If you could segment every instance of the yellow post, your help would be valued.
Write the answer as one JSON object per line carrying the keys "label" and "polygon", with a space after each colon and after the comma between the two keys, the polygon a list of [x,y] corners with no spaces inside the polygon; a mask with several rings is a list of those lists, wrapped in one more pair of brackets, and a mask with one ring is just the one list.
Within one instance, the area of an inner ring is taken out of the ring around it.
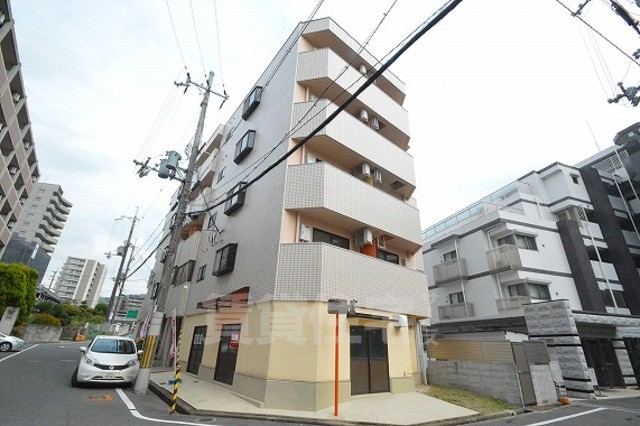
{"label": "yellow post", "polygon": [[173,388],[172,403],[170,409],[170,414],[174,413],[176,409],[178,394],[179,385],[181,381],[180,351],[181,340],[184,324],[185,318],[182,318],[180,328],[178,333],[176,349],[175,358],[175,370]]}

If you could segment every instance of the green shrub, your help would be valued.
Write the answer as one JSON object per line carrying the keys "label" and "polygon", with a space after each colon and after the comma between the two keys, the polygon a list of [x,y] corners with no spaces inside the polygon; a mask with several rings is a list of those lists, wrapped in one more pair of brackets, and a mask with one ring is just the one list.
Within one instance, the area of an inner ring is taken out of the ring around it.
{"label": "green shrub", "polygon": [[61,321],[57,318],[49,314],[43,313],[45,314],[39,314],[32,318],[28,323],[35,324],[53,326],[61,326]]}

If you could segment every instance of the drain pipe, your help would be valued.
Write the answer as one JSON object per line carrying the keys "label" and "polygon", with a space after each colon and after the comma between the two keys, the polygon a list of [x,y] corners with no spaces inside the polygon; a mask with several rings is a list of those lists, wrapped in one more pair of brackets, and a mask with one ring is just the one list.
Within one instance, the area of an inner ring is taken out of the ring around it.
{"label": "drain pipe", "polygon": [[421,378],[422,384],[427,385],[427,378],[426,371],[427,367],[425,364],[424,353],[425,355],[424,346],[424,342],[422,332],[422,326],[419,320],[416,319],[415,333],[416,343],[416,354],[418,361],[418,366]]}

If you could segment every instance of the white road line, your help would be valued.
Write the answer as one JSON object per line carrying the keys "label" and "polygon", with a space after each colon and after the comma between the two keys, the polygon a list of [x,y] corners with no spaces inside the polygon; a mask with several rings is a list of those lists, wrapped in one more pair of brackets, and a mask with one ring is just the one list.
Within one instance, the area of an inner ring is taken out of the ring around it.
{"label": "white road line", "polygon": [[591,410],[574,414],[556,418],[549,420],[536,423],[527,425],[528,426],[540,426],[550,424],[577,417],[590,414],[608,409],[604,407],[600,407],[602,408],[598,408]]}
{"label": "white road line", "polygon": [[[202,423],[195,423],[179,421],[172,420],[158,419],[147,417],[140,414],[137,410],[135,406],[126,395],[124,391],[120,388],[116,388],[116,391],[129,410],[132,415],[137,418],[144,420],[162,423],[179,425],[198,426],[202,426]],[[216,426],[215,424],[211,426]]]}
{"label": "white road line", "polygon": [[6,360],[18,355],[25,352],[38,346],[38,344],[36,344],[23,350],[10,355],[0,359],[0,362],[6,361]]}

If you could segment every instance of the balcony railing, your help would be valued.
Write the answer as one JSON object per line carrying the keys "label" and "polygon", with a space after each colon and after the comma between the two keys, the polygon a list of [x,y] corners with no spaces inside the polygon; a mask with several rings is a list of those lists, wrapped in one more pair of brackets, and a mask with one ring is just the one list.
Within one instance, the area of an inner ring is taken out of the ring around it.
{"label": "balcony railing", "polygon": [[495,249],[488,251],[487,255],[489,263],[489,267],[491,271],[498,271],[516,269],[522,267],[522,263],[517,245],[503,245]]}
{"label": "balcony railing", "polygon": [[516,296],[518,297],[505,298],[496,300],[497,308],[500,312],[519,309],[525,304],[531,303],[531,298],[524,296]]}
{"label": "balcony railing", "polygon": [[454,304],[439,306],[438,309],[439,319],[449,319],[475,317],[474,307],[473,303],[460,303],[458,304]]}
{"label": "balcony railing", "polygon": [[433,267],[434,271],[435,281],[436,284],[443,284],[459,280],[466,279],[468,275],[465,258],[457,258],[438,264]]}

